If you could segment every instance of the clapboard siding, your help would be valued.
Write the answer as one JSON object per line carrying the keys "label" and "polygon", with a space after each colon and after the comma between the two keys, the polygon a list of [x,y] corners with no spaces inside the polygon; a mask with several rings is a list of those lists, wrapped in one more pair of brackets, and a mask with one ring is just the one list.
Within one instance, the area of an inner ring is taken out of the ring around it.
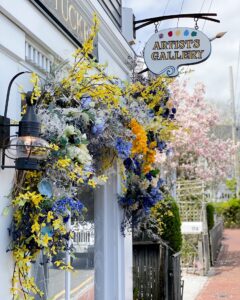
{"label": "clapboard siding", "polygon": [[122,0],[98,0],[100,3],[104,8],[114,22],[118,28],[121,28],[121,24],[122,6]]}

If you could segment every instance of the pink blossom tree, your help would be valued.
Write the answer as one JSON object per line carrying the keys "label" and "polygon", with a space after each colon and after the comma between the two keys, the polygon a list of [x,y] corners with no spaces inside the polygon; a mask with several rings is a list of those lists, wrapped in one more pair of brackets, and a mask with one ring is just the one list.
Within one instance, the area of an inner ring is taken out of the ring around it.
{"label": "pink blossom tree", "polygon": [[230,175],[233,168],[233,156],[238,147],[234,145],[231,139],[225,140],[217,138],[212,129],[217,125],[219,120],[217,111],[205,100],[205,89],[202,83],[197,84],[191,94],[187,91],[186,84],[178,81],[174,81],[171,86],[171,97],[177,110],[176,116],[177,129],[173,131],[173,139],[171,145],[174,154],[171,160],[172,166],[176,166],[177,170],[178,178],[189,179],[198,178],[210,182],[216,182],[223,179]]}

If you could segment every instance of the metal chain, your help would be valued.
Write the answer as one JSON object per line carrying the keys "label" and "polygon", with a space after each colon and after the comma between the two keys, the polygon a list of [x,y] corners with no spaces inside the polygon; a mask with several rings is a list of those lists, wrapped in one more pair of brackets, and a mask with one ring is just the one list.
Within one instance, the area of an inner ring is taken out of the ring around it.
{"label": "metal chain", "polygon": [[198,30],[199,29],[198,22],[199,19],[198,18],[194,18],[195,24],[195,30]]}
{"label": "metal chain", "polygon": [[155,27],[155,32],[156,34],[159,30],[159,27],[160,23],[158,22],[156,22],[154,23]]}

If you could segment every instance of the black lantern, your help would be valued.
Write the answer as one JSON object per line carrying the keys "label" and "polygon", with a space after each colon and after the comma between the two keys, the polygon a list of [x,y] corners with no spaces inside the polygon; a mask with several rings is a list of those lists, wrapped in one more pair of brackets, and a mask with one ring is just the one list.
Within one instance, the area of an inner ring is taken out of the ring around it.
{"label": "black lantern", "polygon": [[[35,110],[35,106],[31,100],[32,92],[28,92],[26,95],[26,101],[27,107],[26,111],[18,125],[10,124],[10,119],[6,117],[9,99],[10,89],[14,79],[20,75],[24,73],[30,73],[28,72],[21,72],[14,76],[9,85],[5,107],[5,112],[4,116],[0,116],[0,147],[2,147],[2,163],[1,168],[15,168],[19,170],[39,170],[39,161],[45,159],[48,154],[49,146],[47,142],[40,137],[40,129],[41,125],[37,117]],[[19,126],[18,135],[14,137],[10,140],[10,126]],[[5,166],[5,157],[15,160],[15,166]]]}

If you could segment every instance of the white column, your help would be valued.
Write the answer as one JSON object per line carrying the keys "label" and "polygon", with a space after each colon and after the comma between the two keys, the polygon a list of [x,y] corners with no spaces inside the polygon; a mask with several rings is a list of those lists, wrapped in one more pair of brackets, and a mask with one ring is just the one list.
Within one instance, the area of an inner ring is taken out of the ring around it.
{"label": "white column", "polygon": [[[0,243],[0,263],[1,267],[0,278],[1,285],[0,292],[0,299],[12,299],[10,292],[11,284],[11,280],[13,273],[13,266],[14,264],[11,252],[6,252],[10,242],[10,237],[8,233],[8,229],[11,224],[12,215],[11,210],[7,216],[2,215],[3,209],[10,204],[10,200],[7,197],[12,189],[13,178],[15,170],[13,169],[6,169],[4,170],[0,169],[0,226],[1,230],[0,232],[1,236]],[[0,157],[1,155],[1,149],[0,151]]]}
{"label": "white column", "polygon": [[98,188],[95,193],[95,246],[95,300],[131,300],[133,292],[132,289],[132,239],[131,234],[125,237],[122,236],[120,229],[122,218],[122,211],[117,200],[117,193],[120,192],[120,178],[117,171],[117,166],[111,173],[110,172],[108,183],[105,185]]}

